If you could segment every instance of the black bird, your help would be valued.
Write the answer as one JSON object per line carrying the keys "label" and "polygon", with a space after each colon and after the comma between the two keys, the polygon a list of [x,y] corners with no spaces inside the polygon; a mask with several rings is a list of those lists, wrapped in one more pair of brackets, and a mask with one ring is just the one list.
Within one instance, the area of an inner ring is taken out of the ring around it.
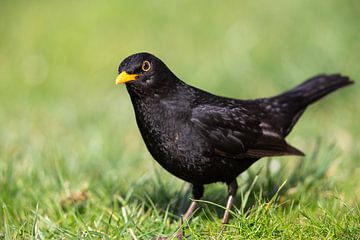
{"label": "black bird", "polygon": [[[337,74],[316,76],[288,91],[273,97],[250,100],[241,100],[218,96],[188,85],[175,76],[161,60],[149,53],[139,53],[130,56],[122,61],[118,69],[119,74],[116,80],[116,84],[125,83],[134,108],[136,120],[142,136],[149,151],[155,160],[170,173],[192,184],[194,200],[199,199],[203,196],[204,185],[216,182],[225,182],[228,186],[228,200],[222,223],[228,223],[229,214],[237,189],[236,177],[259,159],[263,157],[289,155],[304,156],[302,152],[287,143],[285,139],[299,118],[308,106],[328,94],[340,88],[353,83],[348,77]],[[196,207],[197,201],[193,201],[182,219],[187,219]]]}

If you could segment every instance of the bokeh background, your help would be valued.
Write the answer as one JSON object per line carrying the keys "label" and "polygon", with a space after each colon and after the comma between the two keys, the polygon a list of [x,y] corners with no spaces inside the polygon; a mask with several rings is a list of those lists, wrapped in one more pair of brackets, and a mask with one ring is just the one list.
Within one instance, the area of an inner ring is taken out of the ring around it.
{"label": "bokeh background", "polygon": [[[317,74],[324,73],[342,73],[360,82],[360,3],[354,0],[345,2],[340,0],[320,1],[225,1],[153,1],[81,1],[1,1],[0,16],[0,202],[3,206],[0,233],[28,227],[23,222],[33,218],[34,212],[38,212],[65,228],[71,224],[63,219],[61,209],[73,191],[78,191],[97,209],[108,206],[115,196],[122,197],[137,184],[156,182],[159,177],[173,188],[183,189],[183,183],[162,170],[147,152],[136,126],[131,103],[124,86],[114,86],[118,65],[127,55],[144,51],[153,53],[164,61],[178,77],[190,84],[217,94],[238,98],[266,97],[286,90]],[[287,140],[310,155],[317,148],[324,152],[334,151],[327,178],[334,185],[332,189],[348,203],[360,198],[360,163],[359,88],[357,84],[336,93],[309,108]],[[278,165],[289,167],[297,158],[288,157],[276,160],[275,171]],[[255,167],[261,168],[267,161],[262,159]],[[216,192],[226,192],[220,186]],[[281,180],[291,177],[285,174]],[[153,184],[154,191],[159,187]]]}

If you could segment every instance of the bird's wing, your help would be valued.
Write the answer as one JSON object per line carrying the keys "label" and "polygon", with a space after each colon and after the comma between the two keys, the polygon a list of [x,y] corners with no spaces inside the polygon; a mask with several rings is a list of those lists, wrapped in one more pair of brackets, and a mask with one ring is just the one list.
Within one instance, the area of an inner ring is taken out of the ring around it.
{"label": "bird's wing", "polygon": [[295,148],[287,144],[283,137],[269,124],[259,118],[244,108],[236,107],[221,107],[206,105],[202,105],[193,109],[192,113],[191,122],[193,122],[194,126],[212,145],[213,154],[229,158],[238,159],[246,157],[253,157],[255,158],[267,156],[292,155],[303,155],[303,153]]}

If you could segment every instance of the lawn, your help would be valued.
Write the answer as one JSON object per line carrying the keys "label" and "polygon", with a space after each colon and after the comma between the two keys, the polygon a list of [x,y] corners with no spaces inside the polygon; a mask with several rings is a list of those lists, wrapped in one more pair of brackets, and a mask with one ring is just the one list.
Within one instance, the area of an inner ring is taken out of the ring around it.
{"label": "lawn", "polygon": [[220,95],[241,98],[253,98],[274,95],[290,88],[315,74],[341,72],[355,80],[356,84],[333,94],[308,109],[287,139],[289,143],[307,153],[305,158],[289,157],[262,159],[238,177],[239,191],[227,230],[220,237],[221,218],[226,199],[226,186],[220,183],[207,186],[199,208],[189,222],[184,222],[185,236],[191,239],[360,239],[360,128],[359,124],[360,36],[359,20],[360,3],[356,1],[279,1],[275,3],[268,1],[198,1],[196,6],[192,1],[78,1],[41,1],[1,1],[0,13],[0,239],[151,239],[157,236],[171,235],[179,226],[179,218],[190,202],[191,192],[187,184],[164,171],[152,158],[145,148],[136,125],[130,100],[124,86],[114,86],[118,65],[123,58],[135,52],[148,51],[158,56],[182,79],[190,84]]}

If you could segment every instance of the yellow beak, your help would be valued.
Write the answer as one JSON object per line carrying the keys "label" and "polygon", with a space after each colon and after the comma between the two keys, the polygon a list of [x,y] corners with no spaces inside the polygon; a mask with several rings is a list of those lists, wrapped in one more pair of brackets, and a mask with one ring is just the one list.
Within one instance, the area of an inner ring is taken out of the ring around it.
{"label": "yellow beak", "polygon": [[118,76],[116,79],[116,85],[125,83],[131,81],[136,80],[136,77],[140,74],[129,74],[125,71],[122,71]]}

